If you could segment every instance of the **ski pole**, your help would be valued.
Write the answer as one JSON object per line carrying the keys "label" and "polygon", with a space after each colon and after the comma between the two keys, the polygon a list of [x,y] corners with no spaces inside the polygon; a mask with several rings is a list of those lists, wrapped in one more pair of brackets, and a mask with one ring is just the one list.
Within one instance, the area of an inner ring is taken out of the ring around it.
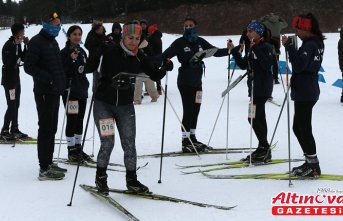
{"label": "ski pole", "polygon": [[166,111],[166,104],[167,100],[166,100],[168,89],[168,71],[166,74],[165,84],[165,88],[164,95],[165,93],[164,105],[163,116],[162,133],[161,149],[160,164],[160,171],[158,183],[161,183],[162,169],[163,156],[164,144],[165,125]]}
{"label": "ski pole", "polygon": [[72,79],[70,79],[69,82],[69,86],[68,90],[67,95],[65,106],[65,111],[63,119],[62,128],[60,137],[58,153],[57,159],[59,160],[60,158],[60,153],[62,141],[64,130],[65,122],[68,112],[69,107],[68,105],[70,96],[71,88]]}
{"label": "ski pole", "polygon": [[90,106],[89,109],[89,111],[85,128],[85,131],[83,137],[82,143],[81,150],[79,154],[77,168],[73,185],[73,187],[70,202],[67,206],[72,206],[72,202],[74,194],[75,188],[76,183],[80,166],[81,162],[81,155],[83,151],[84,146],[87,132],[90,118],[91,113],[94,101],[94,99],[92,95]]}
{"label": "ski pole", "polygon": [[[287,90],[287,95],[286,93],[287,101],[287,113],[288,137],[288,149],[289,167],[289,186],[290,188],[293,184],[291,180],[291,154],[290,137],[290,116],[289,96],[289,90]],[[288,77],[289,79],[288,67],[289,63],[288,58],[288,53],[286,49],[285,48],[286,62],[286,85],[289,89],[289,86],[290,88],[289,81]]]}
{"label": "ski pole", "polygon": [[95,134],[95,123],[93,124],[93,128],[92,143],[92,152],[91,157],[94,157],[94,148],[95,144],[94,146]]}
{"label": "ski pole", "polygon": [[[229,97],[229,90],[227,93],[227,120],[226,124],[227,122],[226,129],[226,158],[228,161],[228,142],[229,136],[228,138],[229,130],[229,106],[230,108],[229,104],[230,98],[229,100],[230,95]],[[229,49],[228,54],[228,88],[229,86],[231,81],[230,70],[231,61],[230,63],[231,54]],[[229,40],[229,42],[232,42],[232,40]]]}

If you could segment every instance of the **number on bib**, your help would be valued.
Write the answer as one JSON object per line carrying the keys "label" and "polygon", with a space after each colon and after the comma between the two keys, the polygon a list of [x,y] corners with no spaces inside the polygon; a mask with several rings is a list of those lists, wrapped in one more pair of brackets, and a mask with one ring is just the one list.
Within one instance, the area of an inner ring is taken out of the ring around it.
{"label": "number on bib", "polygon": [[15,89],[11,89],[9,90],[10,100],[15,100]]}
{"label": "number on bib", "polygon": [[69,100],[68,103],[68,109],[67,113],[70,114],[78,114],[79,112],[79,105],[77,100]]}
{"label": "number on bib", "polygon": [[201,104],[202,102],[202,91],[198,91],[197,90],[196,95],[195,103],[197,103]]}
{"label": "number on bib", "polygon": [[112,118],[109,118],[105,119],[101,119],[99,120],[100,134],[102,137],[106,136],[110,136],[114,135],[114,119]]}
{"label": "number on bib", "polygon": [[251,107],[251,103],[249,103],[248,114],[248,118],[250,118],[255,119],[256,111],[256,106],[254,103]]}

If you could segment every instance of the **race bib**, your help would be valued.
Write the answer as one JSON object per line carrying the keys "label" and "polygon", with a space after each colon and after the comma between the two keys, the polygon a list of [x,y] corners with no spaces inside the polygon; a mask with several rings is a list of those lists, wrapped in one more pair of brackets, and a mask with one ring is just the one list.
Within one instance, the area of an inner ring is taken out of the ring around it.
{"label": "race bib", "polygon": [[9,92],[10,100],[15,100],[15,89],[10,89]]}
{"label": "race bib", "polygon": [[254,104],[255,105],[251,105],[251,103],[249,103],[248,112],[248,118],[250,118],[255,119],[256,111],[256,105]]}
{"label": "race bib", "polygon": [[104,137],[105,136],[110,136],[114,135],[114,119],[112,118],[108,118],[106,119],[101,119],[99,120],[100,132],[100,136]]}
{"label": "race bib", "polygon": [[79,112],[79,105],[77,100],[69,100],[68,103],[68,109],[67,113],[70,114],[78,114]]}
{"label": "race bib", "polygon": [[201,104],[202,102],[202,91],[198,91],[197,90],[196,95],[195,103],[197,103]]}

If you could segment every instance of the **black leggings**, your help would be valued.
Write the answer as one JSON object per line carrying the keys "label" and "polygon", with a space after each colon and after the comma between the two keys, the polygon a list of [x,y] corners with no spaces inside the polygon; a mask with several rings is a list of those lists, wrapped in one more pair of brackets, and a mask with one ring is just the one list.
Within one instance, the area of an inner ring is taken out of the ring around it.
{"label": "black leggings", "polygon": [[[196,95],[197,91],[202,91],[202,87],[193,87],[181,85],[177,85],[181,96],[183,108],[183,114],[182,123],[188,133],[191,129],[196,129],[198,117],[200,111],[201,103],[196,103]],[[182,127],[180,131],[183,131]]]}
{"label": "black leggings", "polygon": [[[16,86],[10,87],[6,85],[2,85],[4,86],[5,94],[7,102],[7,108],[6,112],[4,116],[4,123],[2,129],[5,130],[9,130],[10,125],[11,123],[11,129],[17,129],[18,127],[18,111],[20,104],[20,102],[21,86],[19,81],[18,83],[14,85]],[[15,89],[15,99],[13,100],[10,99],[10,95],[9,90],[12,90],[10,89]]]}
{"label": "black leggings", "polygon": [[[78,114],[67,114],[66,132],[66,137],[74,137],[75,134],[81,135],[83,131],[83,121],[85,113],[87,103],[87,99],[75,99],[71,98],[68,100],[73,100],[73,101],[77,100],[78,102]],[[65,107],[66,105],[66,96],[63,96],[63,101]]]}
{"label": "black leggings", "polygon": [[316,102],[317,101],[312,101],[308,102],[294,102],[294,112],[293,129],[294,133],[297,138],[300,145],[305,155],[312,155],[316,154],[316,145],[312,132],[312,127],[311,123],[312,117],[312,110]]}
{"label": "black leggings", "polygon": [[[259,142],[259,147],[268,147],[270,146],[267,140],[267,125],[265,111],[265,104],[268,98],[264,97],[255,97],[254,99],[254,103],[256,106],[255,118],[253,120],[253,129]],[[251,119],[249,117],[248,119],[249,123],[251,123]]]}

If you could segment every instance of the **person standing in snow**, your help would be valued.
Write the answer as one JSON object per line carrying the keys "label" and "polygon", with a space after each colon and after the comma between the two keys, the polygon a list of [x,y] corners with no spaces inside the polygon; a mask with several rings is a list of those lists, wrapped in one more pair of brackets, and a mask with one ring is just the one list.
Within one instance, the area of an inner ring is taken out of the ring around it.
{"label": "person standing in snow", "polygon": [[[100,136],[101,146],[97,158],[97,169],[95,182],[99,192],[103,194],[108,194],[109,190],[107,183],[107,168],[114,145],[114,128],[116,124],[120,137],[121,144],[124,152],[124,161],[126,169],[126,185],[129,191],[144,193],[149,191],[148,187],[140,183],[137,179],[136,169],[137,159],[135,140],[136,135],[135,112],[133,102],[133,98],[135,78],[139,73],[144,73],[154,80],[159,80],[165,75],[166,71],[172,70],[173,66],[172,62],[166,60],[161,68],[157,69],[149,60],[143,52],[138,47],[142,33],[142,29],[140,25],[130,23],[123,26],[123,38],[119,45],[113,44],[109,47],[105,49],[101,66],[102,77],[100,78],[94,94],[94,105],[93,114],[95,123]],[[91,71],[97,67],[96,63],[89,59],[87,70]]]}
{"label": "person standing in snow", "polygon": [[[7,40],[2,49],[2,59],[3,63],[2,70],[2,77],[1,84],[3,85],[7,102],[7,109],[4,118],[4,122],[3,126],[1,130],[0,139],[8,141],[18,139],[24,139],[29,136],[18,129],[18,112],[20,104],[21,85],[20,82],[19,67],[24,59],[29,39],[25,36],[24,25],[16,23],[11,26],[12,36]],[[24,42],[24,50],[22,50],[21,43]]]}
{"label": "person standing in snow", "polygon": [[[162,32],[158,30],[158,28],[157,24],[153,24],[148,27],[148,43],[153,52],[153,55],[160,55],[162,52]],[[162,81],[158,81],[156,83],[158,95],[162,95],[161,82]]]}
{"label": "person standing in snow", "polygon": [[[66,130],[65,130],[68,147],[68,157],[69,161],[79,162],[79,157],[80,155],[84,161],[91,161],[90,156],[83,152],[81,147],[83,127],[83,121],[85,113],[88,95],[89,83],[85,71],[85,65],[87,61],[87,55],[83,48],[80,47],[80,43],[82,36],[82,30],[80,26],[74,25],[68,29],[66,46],[62,49],[60,53],[64,71],[66,76],[66,84],[68,89],[62,96],[64,105],[68,108],[67,117]],[[70,90],[68,103],[67,104],[68,91]]]}
{"label": "person standing in snow", "polygon": [[117,44],[119,44],[122,38],[122,28],[120,24],[121,23],[115,22],[114,22],[112,26],[112,32],[106,36],[108,37],[107,38]]}
{"label": "person standing in snow", "polygon": [[52,162],[54,149],[55,139],[58,123],[58,113],[60,101],[60,97],[65,91],[65,84],[66,80],[62,62],[60,56],[60,51],[59,46],[55,38],[57,37],[61,29],[60,16],[56,13],[51,13],[43,24],[41,31],[30,40],[25,58],[24,66],[25,72],[33,77],[34,85],[34,93],[38,115],[38,138],[37,142],[38,156],[40,167],[38,180],[56,180],[63,179],[65,175],[66,169],[61,168]]}
{"label": "person standing in snow", "polygon": [[[273,13],[270,13],[260,18],[259,21],[265,25],[271,32],[271,34],[269,42],[273,45],[276,53],[276,57],[277,63],[278,64],[280,53],[281,55],[280,46],[281,48],[280,39],[280,35],[282,30],[288,26],[287,22],[284,19],[277,15]],[[276,66],[273,74],[274,78],[274,82],[275,84],[279,84],[278,75],[278,66]]]}
{"label": "person standing in snow", "polygon": [[229,47],[234,58],[238,66],[243,70],[247,69],[248,75],[248,79],[249,97],[252,98],[255,111],[255,116],[249,116],[248,120],[250,124],[252,123],[253,129],[259,142],[257,149],[245,158],[242,161],[250,161],[254,163],[265,162],[269,162],[271,159],[271,154],[270,145],[267,140],[267,126],[265,110],[265,103],[271,95],[273,90],[273,78],[272,71],[273,61],[275,57],[270,44],[266,43],[263,37],[265,30],[265,26],[261,23],[253,20],[247,27],[247,35],[250,40],[250,45],[248,53],[243,58],[240,52],[241,46],[234,47],[233,42],[229,43]]}
{"label": "person standing in snow", "polygon": [[296,176],[316,177],[321,175],[321,170],[319,165],[319,161],[317,156],[315,140],[312,131],[312,114],[313,108],[319,98],[320,90],[318,80],[318,74],[323,60],[324,48],[324,42],[325,37],[320,30],[318,22],[314,15],[311,13],[304,15],[298,15],[293,19],[292,26],[295,30],[296,35],[303,41],[302,46],[298,49],[295,48],[292,41],[285,36],[282,36],[282,43],[289,55],[289,60],[292,65],[293,70],[291,80],[291,98],[294,102],[294,108],[293,131],[298,140],[306,159],[304,165],[292,168],[292,174]]}
{"label": "person standing in snow", "polygon": [[[340,40],[338,42],[338,52],[339,66],[342,73],[342,82],[343,80],[343,28],[341,28],[340,33]],[[342,89],[342,94],[340,100],[341,103],[343,103],[343,87]]]}
{"label": "person standing in snow", "polygon": [[[204,63],[201,58],[194,62],[193,62],[192,57],[198,52],[203,50],[216,48],[204,39],[198,36],[197,29],[197,23],[195,19],[191,18],[186,18],[183,22],[183,27],[184,31],[183,36],[177,39],[163,52],[163,56],[169,59],[177,55],[178,60],[181,64],[179,71],[177,83],[182,100],[183,110],[183,116],[182,123],[186,131],[181,128],[182,132],[182,151],[186,153],[195,151],[190,141],[191,140],[198,152],[203,152],[209,147],[196,139],[196,128],[201,105],[202,89],[202,77],[204,73]],[[227,48],[218,49],[214,56],[217,57],[228,56],[229,52]]]}

